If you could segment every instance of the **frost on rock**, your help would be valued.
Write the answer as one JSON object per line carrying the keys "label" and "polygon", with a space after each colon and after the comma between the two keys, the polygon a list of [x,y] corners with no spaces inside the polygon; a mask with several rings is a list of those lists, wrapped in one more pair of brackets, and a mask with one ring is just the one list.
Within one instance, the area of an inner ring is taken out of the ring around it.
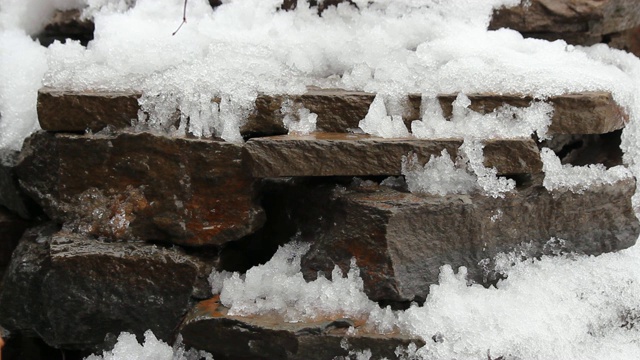
{"label": "frost on rock", "polygon": [[111,351],[106,351],[101,355],[91,355],[85,358],[85,360],[126,360],[130,359],[143,360],[214,360],[212,355],[204,351],[200,351],[193,349],[185,350],[180,335],[173,348],[163,341],[156,338],[151,330],[147,330],[144,335],[145,338],[143,344],[139,344],[135,335],[125,332],[120,334],[114,347]]}
{"label": "frost on rock", "polygon": [[453,111],[451,120],[445,119],[438,98],[423,98],[421,106],[422,120],[415,120],[411,125],[413,135],[419,138],[476,138],[481,139],[528,137],[534,133],[541,139],[545,139],[547,129],[551,123],[551,117],[553,113],[553,106],[545,102],[535,101],[531,103],[529,107],[521,108],[505,105],[487,114],[478,113],[468,108],[471,103],[470,99],[461,92],[453,103]]}
{"label": "frost on rock", "polygon": [[403,157],[402,164],[402,173],[405,177],[410,192],[417,193],[424,193],[434,195],[461,194],[468,193],[476,189],[476,177],[465,169],[456,166],[447,151],[443,150],[440,156],[434,156],[423,166],[420,165],[417,155],[413,154]]}
{"label": "frost on rock", "polygon": [[466,194],[478,189],[488,196],[494,197],[503,197],[506,192],[512,191],[515,187],[515,180],[498,177],[495,168],[486,168],[484,164],[483,145],[480,141],[466,139],[460,149],[460,155],[455,164],[451,159],[447,151],[443,150],[440,157],[433,157],[422,167],[415,154],[403,157],[402,164],[402,173],[405,177],[409,190],[415,193],[423,193],[435,195],[458,194]]}
{"label": "frost on rock", "polygon": [[284,126],[288,129],[289,134],[307,135],[315,131],[318,115],[303,107],[296,107],[294,103],[289,98],[282,103],[281,112],[284,116],[283,121]]}
{"label": "frost on rock", "polygon": [[242,276],[236,273],[224,280],[220,298],[222,304],[229,308],[229,315],[239,315],[262,314],[273,312],[279,313],[291,321],[310,319],[325,315],[364,316],[378,306],[363,293],[363,284],[357,267],[353,261],[351,267],[345,278],[337,265],[332,272],[332,280],[322,277],[307,283],[300,270],[301,257],[308,251],[310,245],[293,242],[279,248],[271,260],[265,264],[251,268]]}
{"label": "frost on rock", "polygon": [[363,130],[365,133],[385,138],[409,137],[409,133],[402,119],[402,115],[393,115],[389,116],[382,95],[376,95],[365,118],[359,122],[359,128]]}
{"label": "frost on rock", "polygon": [[595,185],[606,184],[612,184],[625,179],[633,177],[632,172],[625,167],[620,165],[607,169],[603,164],[593,164],[586,166],[573,166],[569,164],[561,164],[560,160],[552,150],[544,147],[541,151],[541,158],[543,162],[543,170],[545,174],[543,186],[550,191],[561,189],[569,190],[573,192],[580,193]]}

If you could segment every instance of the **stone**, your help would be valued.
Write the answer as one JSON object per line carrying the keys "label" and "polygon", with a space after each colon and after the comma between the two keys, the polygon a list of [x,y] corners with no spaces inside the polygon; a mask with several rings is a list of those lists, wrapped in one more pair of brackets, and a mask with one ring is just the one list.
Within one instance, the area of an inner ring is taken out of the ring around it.
{"label": "stone", "polygon": [[[462,141],[459,139],[422,140],[413,138],[397,139],[386,139],[357,134],[333,133],[315,133],[310,135],[291,135],[255,138],[248,141],[245,146],[245,158],[252,175],[259,178],[299,176],[401,176],[402,157],[415,152],[424,163],[432,156],[438,156],[446,149],[454,161]],[[485,141],[485,165],[496,168],[499,174],[539,173],[543,170],[537,146],[531,138],[518,139],[491,140]]]}
{"label": "stone", "polygon": [[[552,122],[547,131],[548,135],[571,134],[603,134],[624,128],[629,119],[627,114],[615,101],[610,93],[604,92],[586,92],[553,96],[548,99],[554,108]],[[527,107],[534,99],[529,96],[525,96],[490,94],[471,94],[467,96],[471,101],[470,109],[482,113],[488,113],[505,104],[517,107]],[[445,117],[449,118],[452,113],[452,104],[457,95],[441,95],[439,98]]]}
{"label": "stone", "polygon": [[88,19],[83,19],[81,16],[82,11],[77,9],[56,11],[53,16],[40,33],[35,36],[43,46],[48,46],[55,41],[65,42],[68,39],[80,41],[83,46],[87,45],[89,41],[93,40],[94,36],[95,25],[93,21]]}
{"label": "stone", "polygon": [[39,90],[37,103],[38,117],[40,125],[43,130],[61,132],[84,132],[88,130],[97,132],[108,126],[118,129],[131,126],[133,120],[137,120],[139,108],[138,101],[140,94],[133,92],[100,91],[96,92],[89,91],[77,92],[45,87]]}
{"label": "stone", "polygon": [[[185,345],[209,352],[217,359],[294,360],[327,360],[342,356],[349,358],[349,350],[356,351],[370,350],[374,358],[399,359],[395,352],[398,347],[406,348],[411,344],[421,347],[425,344],[423,340],[403,334],[395,333],[381,335],[364,327],[364,321],[358,319],[330,318],[323,318],[299,322],[286,322],[281,316],[274,314],[247,316],[236,316],[228,315],[228,309],[219,303],[218,296],[214,298],[198,303],[186,317],[180,330]],[[356,335],[346,334],[350,326],[358,330]]]}
{"label": "stone", "polygon": [[67,227],[89,235],[114,239],[137,239],[167,242],[188,246],[219,245],[242,238],[260,228],[264,222],[264,214],[254,198],[253,179],[245,175],[242,164],[242,145],[215,140],[171,137],[146,133],[121,133],[110,135],[94,136],[37,132],[26,140],[17,170],[21,185],[36,201],[50,218]]}
{"label": "stone", "polygon": [[[376,94],[338,89],[321,89],[309,86],[307,93],[300,95],[259,95],[255,103],[255,109],[240,127],[241,134],[246,138],[286,134],[287,130],[282,123],[283,115],[281,111],[282,103],[286,100],[291,101],[294,107],[305,107],[317,115],[317,132],[349,132],[358,128],[359,121],[364,118]],[[137,101],[141,94],[136,92],[102,92],[74,91],[46,88],[41,88],[38,97],[38,112],[40,125],[42,129],[54,132],[83,132],[87,130],[97,132],[108,126],[117,129],[129,127],[132,119],[137,119],[139,108]],[[552,96],[548,100],[555,108],[548,134],[587,134],[606,133],[623,128],[628,121],[628,116],[624,111],[613,99],[610,93],[602,92],[587,92]],[[507,104],[518,107],[527,107],[534,99],[530,96],[511,94],[505,95],[487,93],[483,94],[468,94],[471,101],[470,109],[487,114],[500,106]],[[407,97],[404,108],[403,118],[406,126],[410,127],[411,122],[420,118],[421,95],[413,94]],[[444,94],[439,96],[440,103],[446,116],[450,118],[456,94]]]}
{"label": "stone", "polygon": [[9,264],[13,252],[17,245],[19,240],[29,224],[24,220],[7,210],[7,209],[0,206],[0,277],[4,270]]}
{"label": "stone", "polygon": [[165,248],[142,242],[106,242],[59,230],[56,225],[48,224],[28,231],[20,242],[5,277],[0,299],[0,323],[11,332],[36,335],[52,347],[70,349],[97,351],[107,348],[109,339],[115,339],[120,332],[127,331],[140,336],[149,328],[156,336],[166,341],[172,341],[175,330],[185,314],[199,298],[212,296],[206,279],[212,268],[212,261],[206,262],[177,248]]}
{"label": "stone", "polygon": [[578,45],[592,45],[602,40],[602,35],[616,33],[629,29],[640,26],[640,3],[634,0],[532,0],[519,6],[508,8],[502,8],[495,10],[489,27],[490,29],[509,28],[519,31],[526,37],[535,37],[550,40],[562,39],[570,43]]}
{"label": "stone", "polygon": [[[552,238],[562,239],[564,244],[560,250],[592,255],[628,248],[634,244],[640,233],[640,225],[632,207],[631,198],[635,192],[635,179],[628,179],[609,185],[593,186],[581,194],[558,190],[551,193],[539,185],[531,184],[506,194],[504,198],[492,198],[480,194],[435,196],[404,193],[384,187],[375,188],[335,190],[314,217],[323,221],[306,226],[323,226],[304,239],[311,242],[311,249],[302,259],[302,270],[306,279],[314,280],[319,270],[329,275],[335,264],[339,265],[344,272],[348,271],[351,258],[355,257],[364,283],[365,291],[372,300],[400,305],[413,301],[424,301],[431,285],[437,283],[440,266],[449,264],[455,268],[462,266],[468,267],[470,279],[487,285],[501,276],[490,271],[491,260],[499,253],[526,248],[530,256],[537,256],[550,247],[549,242]],[[303,211],[292,209],[291,215]]]}
{"label": "stone", "polygon": [[7,149],[0,149],[0,205],[15,213],[24,219],[31,219],[37,215],[41,214],[41,210],[36,205],[22,190],[19,185],[18,179],[15,170],[19,156],[19,152]]}

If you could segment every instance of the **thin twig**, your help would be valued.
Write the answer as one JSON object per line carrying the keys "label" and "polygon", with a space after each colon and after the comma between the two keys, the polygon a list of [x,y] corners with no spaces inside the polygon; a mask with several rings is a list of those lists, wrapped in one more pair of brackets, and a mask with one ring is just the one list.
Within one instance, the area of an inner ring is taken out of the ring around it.
{"label": "thin twig", "polygon": [[179,26],[175,32],[173,32],[172,36],[174,36],[187,21],[186,17],[187,1],[189,0],[185,0],[184,2],[183,15],[183,20],[182,22]]}

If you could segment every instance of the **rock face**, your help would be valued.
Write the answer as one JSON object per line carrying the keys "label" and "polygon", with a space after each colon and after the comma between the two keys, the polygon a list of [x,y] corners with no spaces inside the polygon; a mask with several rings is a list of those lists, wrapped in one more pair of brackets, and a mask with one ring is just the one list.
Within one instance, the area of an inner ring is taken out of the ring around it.
{"label": "rock face", "polygon": [[130,331],[140,336],[148,329],[152,329],[157,336],[167,341],[171,340],[177,325],[194,300],[210,293],[206,279],[212,267],[204,262],[177,249],[166,249],[143,243],[108,243],[65,232],[58,232],[57,227],[49,225],[29,230],[24,236],[15,252],[12,262],[6,274],[0,300],[0,321],[8,330],[40,335],[50,346],[66,348],[97,351],[110,337],[114,340],[121,331]]}
{"label": "rock face", "polygon": [[484,272],[481,260],[490,259],[500,252],[509,252],[528,242],[531,257],[541,252],[551,237],[564,240],[561,250],[594,255],[625,248],[634,244],[640,232],[640,224],[634,214],[630,199],[635,190],[635,180],[625,180],[612,185],[594,186],[582,194],[565,191],[550,193],[540,186],[532,185],[508,194],[502,200],[480,195],[421,196],[400,192],[383,187],[365,191],[349,190],[335,192],[319,216],[325,218],[322,231],[314,233],[317,237],[302,262],[303,272],[306,279],[315,279],[319,270],[329,275],[335,264],[347,272],[351,257],[355,257],[365,284],[365,291],[370,298],[378,301],[403,302],[425,299],[430,284],[437,283],[439,268],[443,265],[466,266],[472,279],[485,284],[493,275]]}
{"label": "rock face", "polygon": [[0,206],[0,277],[3,272],[4,274],[4,269],[8,266],[13,252],[17,245],[19,240],[29,224],[27,222],[8,211],[4,208]]}
{"label": "rock face", "polygon": [[5,149],[0,151],[0,205],[15,213],[24,219],[29,219],[41,212],[29,197],[24,194],[19,184],[15,169],[19,156],[19,152]]}
{"label": "rock face", "polygon": [[[295,107],[304,107],[317,114],[317,130],[323,132],[338,132],[345,133],[352,129],[358,128],[359,121],[365,117],[376,94],[335,89],[309,88],[306,94],[298,95],[261,95],[256,99],[254,112],[250,114],[240,129],[241,134],[246,137],[287,134],[287,131],[282,122],[284,116],[281,111],[283,102],[288,101]],[[133,92],[124,93],[104,92],[77,92],[44,88],[39,91],[38,102],[39,121],[42,129],[50,131],[83,132],[88,129],[94,132],[98,132],[108,125],[117,129],[131,126],[131,119],[137,119],[139,93]],[[629,117],[613,99],[611,94],[602,92],[587,92],[575,94],[568,94],[550,97],[548,101],[555,107],[551,125],[548,131],[549,135],[560,134],[597,134],[609,132],[623,128]],[[494,94],[467,94],[471,102],[470,109],[482,113],[488,113],[505,104],[517,107],[528,107],[534,98],[517,94],[504,95]],[[421,95],[408,95],[404,108],[403,118],[405,123],[409,128],[411,122],[420,118]],[[446,117],[450,117],[456,94],[443,94],[438,97],[441,106]]]}
{"label": "rock face", "polygon": [[[349,355],[349,351],[357,351],[370,350],[374,358],[399,359],[395,352],[398,347],[406,347],[413,343],[419,347],[424,345],[424,341],[404,335],[398,334],[381,335],[364,329],[362,321],[338,318],[324,319],[294,323],[287,322],[277,315],[261,315],[248,317],[232,316],[227,314],[228,309],[221,305],[216,297],[198,304],[187,316],[180,330],[185,344],[199,349],[203,349],[213,354],[215,359],[295,360],[324,360]],[[358,335],[346,335],[350,326],[358,330]]]}
{"label": "rock face", "polygon": [[243,237],[263,225],[264,217],[262,210],[254,201],[253,180],[244,174],[241,159],[243,146],[214,140],[203,140],[158,136],[147,133],[123,133],[111,136],[56,135],[40,132],[27,139],[17,171],[23,187],[43,208],[49,217],[85,234],[114,239],[136,239],[163,241],[187,246],[218,245]]}
{"label": "rock face", "polygon": [[633,0],[533,0],[515,7],[499,9],[495,12],[489,29],[496,29],[504,27],[514,29],[526,36],[552,40],[563,39],[572,44],[591,45],[602,41],[604,35],[622,32],[622,31],[640,26],[640,4]]}
{"label": "rock face", "polygon": [[[445,149],[455,161],[462,139],[422,140],[410,138],[402,139],[385,139],[364,135],[333,133],[317,133],[304,136],[290,135],[258,138],[249,140],[245,146],[246,154],[245,158],[253,176],[259,178],[301,176],[377,176],[381,175],[394,176],[401,175],[402,158],[410,153],[414,153],[425,162],[432,156],[439,156]],[[498,174],[529,173],[538,173],[542,171],[542,164],[537,146],[532,139],[509,140],[492,140],[487,142],[485,154],[485,165],[497,168]]]}

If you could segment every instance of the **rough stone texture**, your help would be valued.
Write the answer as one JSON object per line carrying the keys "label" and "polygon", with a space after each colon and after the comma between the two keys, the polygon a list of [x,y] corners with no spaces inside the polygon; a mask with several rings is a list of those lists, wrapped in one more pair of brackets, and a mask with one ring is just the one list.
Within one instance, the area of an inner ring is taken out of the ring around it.
{"label": "rough stone texture", "polygon": [[109,125],[115,128],[123,128],[131,126],[132,120],[137,119],[139,107],[138,102],[139,94],[130,92],[108,92],[104,91],[94,92],[87,91],[83,92],[76,92],[44,87],[38,93],[37,109],[40,126],[43,130],[69,132],[83,132],[87,129],[96,132],[101,130]]}
{"label": "rough stone texture", "polygon": [[[403,139],[386,139],[361,135],[338,133],[316,133],[304,136],[290,135],[250,139],[245,145],[246,159],[252,175],[257,178],[299,176],[356,176],[401,175],[401,167],[402,157],[415,152],[425,163],[433,155],[438,156],[445,148],[455,161],[462,139],[420,140],[411,138]],[[485,148],[485,165],[496,168],[500,174],[524,173],[539,173],[542,169],[538,148],[532,139],[487,140]]]}
{"label": "rough stone texture", "polygon": [[635,0],[531,0],[530,5],[524,4],[514,7],[495,10],[489,29],[496,29],[505,27],[514,29],[529,37],[536,37],[551,40],[563,39],[570,43],[584,45],[590,45],[602,41],[602,35],[620,32],[640,25],[640,4]]}
{"label": "rough stone texture", "polygon": [[26,221],[13,214],[6,209],[0,206],[0,277],[9,263],[13,252],[17,245],[19,240],[29,224]]}
{"label": "rough stone texture", "polygon": [[15,170],[20,152],[6,149],[0,149],[0,206],[4,206],[24,219],[29,219],[42,212],[30,198],[25,195],[19,185]]}
{"label": "rough stone texture", "polygon": [[[374,359],[386,357],[388,359],[398,359],[395,353],[397,347],[406,347],[412,343],[419,347],[424,345],[424,341],[397,333],[382,335],[364,329],[363,321],[339,318],[320,319],[295,323],[286,322],[278,315],[247,316],[243,317],[227,315],[228,309],[219,304],[218,297],[197,304],[187,316],[181,328],[184,343],[189,346],[212,353],[215,359],[293,360],[320,360],[333,359],[337,356],[349,356],[348,351],[341,346],[341,341],[346,340],[351,351],[371,350]],[[351,325],[358,329],[358,335],[347,335],[346,331]]]}
{"label": "rough stone texture", "polygon": [[329,274],[336,263],[346,272],[351,258],[356,257],[368,296],[376,301],[403,302],[425,299],[430,284],[437,283],[440,265],[467,266],[471,278],[480,282],[492,281],[497,275],[485,272],[479,262],[484,259],[492,259],[497,253],[512,251],[523,243],[531,242],[531,256],[541,253],[545,244],[553,237],[566,240],[563,250],[595,255],[632,246],[640,233],[640,225],[634,214],[630,199],[635,190],[635,180],[631,179],[611,185],[593,186],[582,194],[560,191],[550,193],[540,186],[530,185],[508,194],[501,200],[477,194],[440,196],[422,196],[399,192],[386,188],[336,191],[316,217],[323,220],[316,225],[323,229],[313,234],[311,251],[302,259],[303,273],[307,279],[314,279],[318,271]]}
{"label": "rough stone texture", "polygon": [[86,46],[89,41],[93,40],[95,26],[92,20],[86,19],[81,19],[81,10],[74,9],[65,11],[56,11],[50,21],[45,27],[36,37],[43,46],[48,46],[55,41],[65,42],[68,39],[76,40],[80,41],[82,45]]}
{"label": "rough stone texture", "polygon": [[[281,109],[283,101],[290,100],[294,107],[305,107],[318,115],[317,124],[317,131],[328,132],[347,132],[351,129],[357,129],[360,120],[364,118],[376,94],[335,89],[309,88],[306,94],[298,95],[277,95],[273,96],[261,95],[256,99],[255,108],[240,129],[242,135],[248,137],[286,134],[287,131],[282,122],[283,115]],[[96,133],[108,125],[117,129],[130,126],[131,120],[137,118],[139,93],[131,92],[118,93],[110,92],[81,92],[44,88],[39,90],[38,103],[38,112],[41,129],[50,131],[83,132],[88,129]],[[628,116],[613,99],[610,93],[602,92],[587,92],[583,93],[554,96],[547,99],[556,107],[548,134],[587,134],[606,133],[623,128],[628,120]],[[520,107],[529,106],[533,98],[529,96],[488,94],[468,94],[471,101],[470,109],[480,112],[487,113],[505,104]],[[411,122],[420,118],[421,95],[408,95],[403,116],[405,123],[409,128]],[[453,102],[457,95],[440,95],[439,100],[446,116],[451,116]]]}
{"label": "rough stone texture", "polygon": [[257,230],[265,222],[262,210],[254,201],[253,180],[246,176],[241,163],[242,145],[213,140],[205,140],[159,136],[146,133],[122,133],[110,136],[87,136],[38,132],[26,140],[17,170],[22,187],[39,203],[50,218],[82,233],[114,239],[138,239],[164,241],[187,246],[218,245],[240,238]]}
{"label": "rough stone texture", "polygon": [[609,34],[603,38],[603,42],[607,43],[610,47],[619,49],[624,50],[633,54],[640,57],[640,26],[617,33]]}
{"label": "rough stone texture", "polygon": [[141,336],[148,328],[165,341],[171,340],[186,311],[193,305],[194,299],[210,293],[206,279],[212,267],[206,263],[175,248],[167,249],[140,242],[129,242],[109,243],[66,232],[58,232],[55,226],[49,225],[29,230],[20,242],[5,277],[0,299],[0,324],[10,331],[39,335],[49,345],[60,348],[96,351],[109,346],[108,342],[115,339],[121,331],[128,331]]}

